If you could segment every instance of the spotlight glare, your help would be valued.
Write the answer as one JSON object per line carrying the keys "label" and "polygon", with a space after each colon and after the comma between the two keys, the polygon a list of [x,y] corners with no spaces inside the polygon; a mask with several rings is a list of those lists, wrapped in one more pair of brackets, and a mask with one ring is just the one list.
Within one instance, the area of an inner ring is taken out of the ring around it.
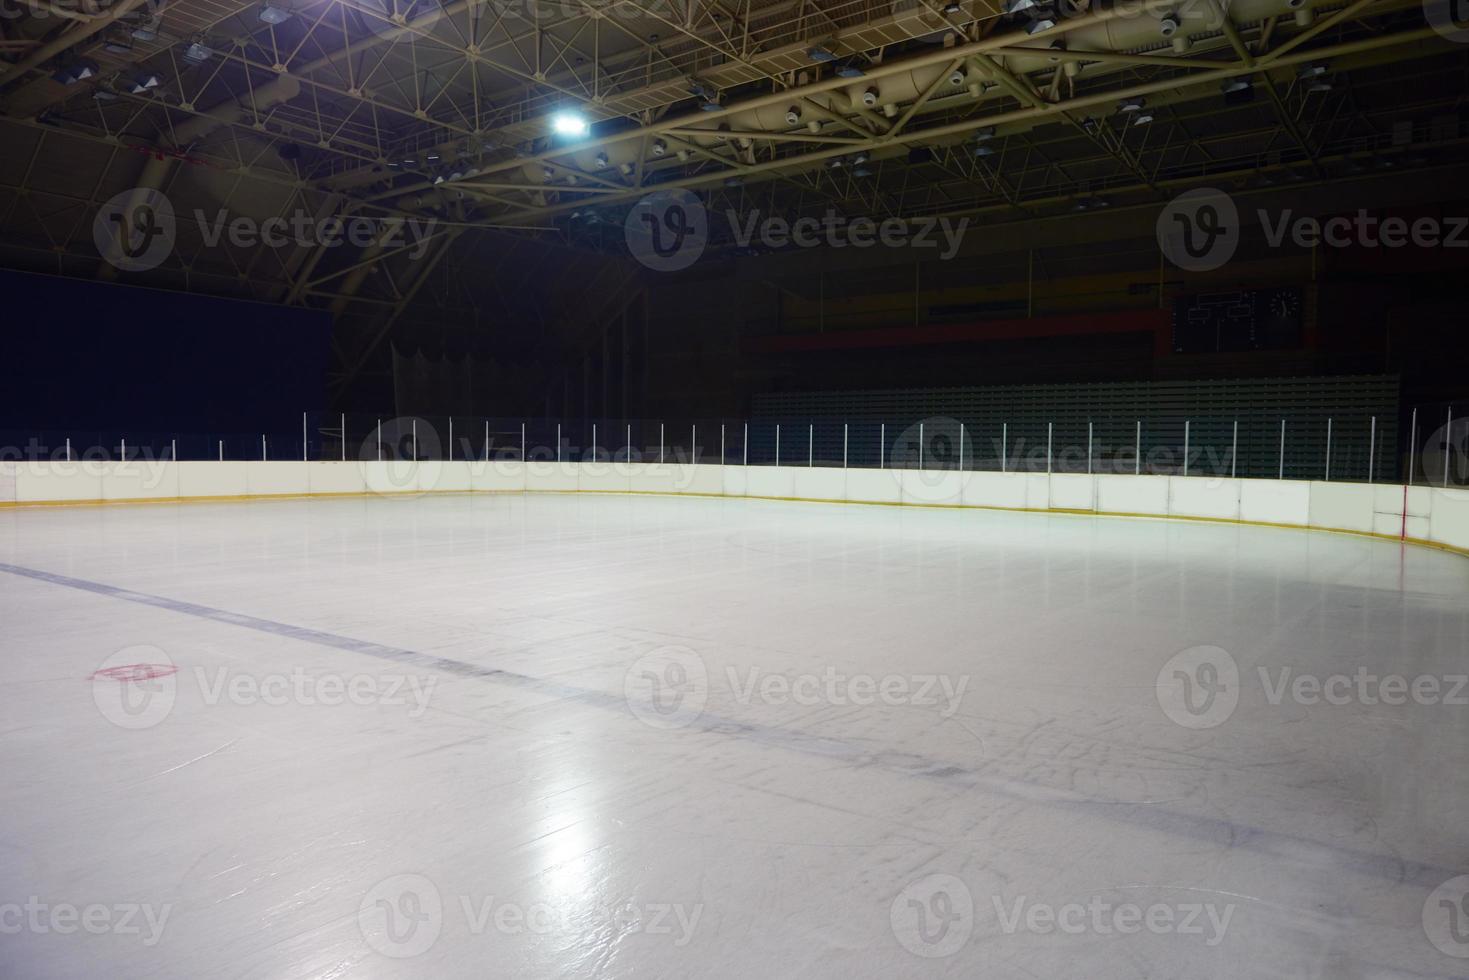
{"label": "spotlight glare", "polygon": [[589,125],[586,119],[578,114],[570,112],[562,112],[554,115],[551,121],[553,131],[559,135],[577,137],[586,135],[589,130]]}

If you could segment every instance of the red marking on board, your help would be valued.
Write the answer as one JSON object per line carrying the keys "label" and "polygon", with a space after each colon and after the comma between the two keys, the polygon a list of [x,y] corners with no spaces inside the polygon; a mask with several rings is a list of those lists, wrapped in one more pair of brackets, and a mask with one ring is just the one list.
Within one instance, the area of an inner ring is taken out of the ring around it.
{"label": "red marking on board", "polygon": [[169,664],[133,664],[110,667],[94,672],[89,679],[104,677],[116,680],[122,683],[137,682],[169,676],[177,672],[177,666]]}

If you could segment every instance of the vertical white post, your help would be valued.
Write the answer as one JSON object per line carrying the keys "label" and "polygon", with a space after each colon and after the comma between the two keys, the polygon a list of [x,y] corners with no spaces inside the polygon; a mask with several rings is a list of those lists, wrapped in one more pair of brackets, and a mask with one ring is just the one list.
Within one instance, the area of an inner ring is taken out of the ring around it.
{"label": "vertical white post", "polygon": [[962,472],[964,468],[964,454],[965,426],[961,421],[960,428],[960,432],[958,460],[958,470]]}
{"label": "vertical white post", "polygon": [[664,426],[664,423],[660,421],[660,443],[659,462],[661,465],[664,461],[665,449]]}
{"label": "vertical white post", "polygon": [[1093,465],[1093,422],[1089,420],[1088,429],[1087,473],[1091,476]]}
{"label": "vertical white post", "polygon": [[223,449],[222,440],[219,440],[218,445],[218,457],[220,462],[224,461],[223,460]]}
{"label": "vertical white post", "polygon": [[778,468],[780,464],[780,424],[776,423],[775,440],[775,466]]}
{"label": "vertical white post", "polygon": [[559,465],[561,461],[561,423],[558,421],[556,429],[556,461]]}
{"label": "vertical white post", "polygon": [[66,439],[66,459],[69,463],[71,460],[71,441],[68,436]]}
{"label": "vertical white post", "polygon": [[720,466],[726,465],[727,461],[726,450],[726,424],[721,422],[720,429]]}
{"label": "vertical white post", "polygon": [[814,465],[814,423],[808,423],[808,469]]}
{"label": "vertical white post", "polygon": [[346,462],[346,442],[345,413],[342,413],[340,418],[341,426],[341,461]]}
{"label": "vertical white post", "polygon": [[176,438],[171,438],[171,450],[170,457],[171,461],[177,461],[177,457]]}
{"label": "vertical white post", "polygon": [[885,422],[880,425],[880,469],[885,468]]}
{"label": "vertical white post", "polygon": [[521,461],[524,463],[526,459],[527,446],[526,439],[526,423],[522,422],[521,430],[522,440],[521,439],[522,449]]}
{"label": "vertical white post", "polygon": [[1330,482],[1331,450],[1332,432],[1333,422],[1332,418],[1328,416],[1325,453],[1325,481]]}
{"label": "vertical white post", "polygon": [[1237,455],[1238,433],[1238,421],[1236,418],[1233,423],[1233,431],[1231,457],[1231,478],[1235,478],[1237,471]]}
{"label": "vertical white post", "polygon": [[592,444],[591,448],[592,452],[592,460],[595,462],[597,458],[596,454],[597,438],[597,425],[594,421],[592,425]]}
{"label": "vertical white post", "polygon": [[1278,479],[1283,479],[1286,420],[1282,418],[1280,426],[1278,473]]}
{"label": "vertical white post", "polygon": [[1410,456],[1406,484],[1411,485],[1412,483],[1414,470],[1416,463],[1416,423],[1417,409],[1415,408],[1412,414],[1412,418],[1410,428]]}
{"label": "vertical white post", "polygon": [[262,461],[268,461],[268,448],[266,436],[262,433]]}
{"label": "vertical white post", "polygon": [[309,461],[308,450],[308,430],[307,413],[303,411],[303,462]]}
{"label": "vertical white post", "polygon": [[1376,419],[1372,415],[1369,441],[1368,482],[1374,483],[1375,461],[1375,439]]}
{"label": "vertical white post", "polygon": [[453,443],[454,439],[453,434],[452,414],[448,420],[448,439],[449,443],[447,457],[448,455],[448,461],[453,461]]}
{"label": "vertical white post", "polygon": [[1002,474],[1007,472],[1008,462],[1008,422],[1002,423],[1002,441],[1001,464],[1001,470]]}
{"label": "vertical white post", "polygon": [[849,424],[844,421],[843,446],[843,470],[847,469],[848,463],[848,433]]}
{"label": "vertical white post", "polygon": [[1047,474],[1052,473],[1052,452],[1053,442],[1052,438],[1053,430],[1053,423],[1048,422],[1048,437],[1047,444],[1048,448],[1047,467]]}
{"label": "vertical white post", "polygon": [[1190,421],[1186,419],[1185,424],[1185,434],[1182,473],[1185,478],[1188,474],[1188,469],[1190,442]]}
{"label": "vertical white post", "polygon": [[377,458],[380,463],[383,458],[383,449],[381,435],[381,419],[377,419]]}
{"label": "vertical white post", "polygon": [[920,421],[919,446],[919,469],[922,470],[924,465],[924,423]]}
{"label": "vertical white post", "polygon": [[416,435],[416,417],[411,424],[411,451],[413,461],[418,462]]}
{"label": "vertical white post", "polygon": [[123,462],[126,462],[127,456],[126,449],[126,445],[125,436],[121,440],[121,458]]}
{"label": "vertical white post", "polygon": [[626,461],[631,462],[631,447],[630,422],[626,426]]}
{"label": "vertical white post", "polygon": [[1443,487],[1449,487],[1450,465],[1452,450],[1452,406],[1447,410],[1447,418],[1445,430],[1444,449],[1444,464]]}
{"label": "vertical white post", "polygon": [[1140,475],[1141,447],[1141,420],[1136,420],[1135,449],[1135,475]]}

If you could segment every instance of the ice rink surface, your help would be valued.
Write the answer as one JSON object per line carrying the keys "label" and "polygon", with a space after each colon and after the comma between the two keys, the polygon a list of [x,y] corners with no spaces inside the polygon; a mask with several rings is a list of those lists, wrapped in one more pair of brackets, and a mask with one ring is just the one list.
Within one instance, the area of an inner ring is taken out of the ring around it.
{"label": "ice rink surface", "polygon": [[1411,978],[1469,976],[1469,745],[1469,560],[1345,535],[1201,523],[712,499],[488,495],[0,511],[0,750],[0,975],[9,978],[667,977],[1262,978]]}

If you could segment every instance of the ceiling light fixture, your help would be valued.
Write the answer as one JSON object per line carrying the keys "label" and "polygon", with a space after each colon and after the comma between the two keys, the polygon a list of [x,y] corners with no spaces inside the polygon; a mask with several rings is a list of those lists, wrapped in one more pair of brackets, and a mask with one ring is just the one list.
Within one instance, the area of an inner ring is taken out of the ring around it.
{"label": "ceiling light fixture", "polygon": [[572,112],[558,112],[551,117],[551,124],[553,132],[558,135],[572,137],[586,136],[589,131],[589,125],[586,119],[578,113]]}
{"label": "ceiling light fixture", "polygon": [[273,26],[283,23],[292,17],[292,12],[268,0],[260,8],[258,12],[258,19],[262,22]]}

